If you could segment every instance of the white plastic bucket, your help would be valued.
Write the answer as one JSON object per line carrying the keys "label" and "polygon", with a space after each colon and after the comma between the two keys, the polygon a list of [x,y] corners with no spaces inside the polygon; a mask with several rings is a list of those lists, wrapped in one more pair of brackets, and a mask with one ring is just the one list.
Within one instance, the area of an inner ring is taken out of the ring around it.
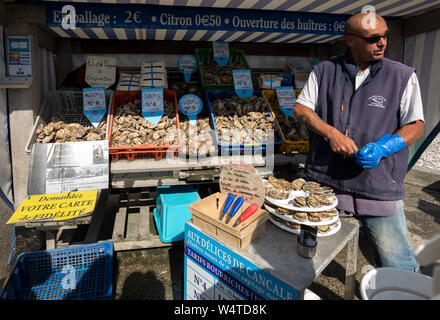
{"label": "white plastic bucket", "polygon": [[393,268],[377,268],[370,271],[362,277],[360,288],[361,296],[363,300],[427,300],[433,297],[433,278],[425,275],[410,271]]}

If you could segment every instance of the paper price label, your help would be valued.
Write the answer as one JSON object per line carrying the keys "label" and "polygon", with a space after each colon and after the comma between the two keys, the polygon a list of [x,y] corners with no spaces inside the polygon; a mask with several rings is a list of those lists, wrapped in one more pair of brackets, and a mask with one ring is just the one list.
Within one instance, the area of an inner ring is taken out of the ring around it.
{"label": "paper price label", "polygon": [[83,113],[89,120],[95,128],[99,125],[99,123],[102,119],[106,113],[106,95],[104,87],[97,87],[93,88],[83,88]]}
{"label": "paper price label", "polygon": [[288,116],[293,117],[293,109],[296,102],[296,99],[293,87],[277,87],[276,90],[279,105],[282,112]]}
{"label": "paper price label", "polygon": [[159,122],[164,113],[164,93],[163,88],[143,88],[141,97],[142,101],[142,114],[144,118],[155,124]]}
{"label": "paper price label", "polygon": [[86,71],[85,80],[91,87],[98,86],[104,86],[107,88],[111,86],[115,82],[116,74],[116,57],[88,56],[87,59]]}
{"label": "paper price label", "polygon": [[253,95],[253,86],[252,82],[251,71],[248,69],[241,69],[239,70],[232,70],[233,76],[234,86],[235,92],[236,92],[238,96],[248,98]]}
{"label": "paper price label", "polygon": [[225,66],[229,61],[230,57],[229,50],[229,46],[227,42],[219,41],[214,41],[213,44],[213,55],[214,59],[220,67],[221,66]]}
{"label": "paper price label", "polygon": [[201,110],[203,106],[202,100],[196,95],[192,94],[187,94],[180,99],[178,104],[181,112],[188,116],[189,119],[191,124],[196,124],[196,119],[197,115]]}
{"label": "paper price label", "polygon": [[197,61],[195,57],[191,55],[183,55],[185,56],[181,56],[178,60],[178,64],[177,65],[179,70],[184,74],[185,80],[186,82],[190,82],[191,74],[197,70]]}

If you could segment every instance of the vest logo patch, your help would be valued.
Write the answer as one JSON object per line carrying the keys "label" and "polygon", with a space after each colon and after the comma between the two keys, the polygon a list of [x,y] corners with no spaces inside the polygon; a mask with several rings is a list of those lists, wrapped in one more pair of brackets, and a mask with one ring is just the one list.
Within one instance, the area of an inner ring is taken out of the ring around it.
{"label": "vest logo patch", "polygon": [[385,104],[386,100],[384,97],[376,95],[372,96],[368,99],[368,106],[378,107],[381,108],[385,108]]}

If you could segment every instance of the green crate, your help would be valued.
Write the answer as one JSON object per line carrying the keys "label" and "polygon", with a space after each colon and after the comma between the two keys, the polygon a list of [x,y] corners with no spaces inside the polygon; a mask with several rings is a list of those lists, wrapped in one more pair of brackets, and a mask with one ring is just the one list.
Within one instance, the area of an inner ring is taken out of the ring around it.
{"label": "green crate", "polygon": [[[196,48],[195,53],[196,58],[198,63],[198,70],[202,89],[205,91],[212,90],[234,90],[234,86],[233,82],[226,84],[213,84],[205,83],[203,76],[203,69],[202,64],[210,64],[213,59],[213,55],[212,48]],[[249,65],[242,50],[236,49],[230,49],[230,60],[234,62],[241,62],[245,67],[245,69],[250,69]],[[252,80],[254,89],[258,89],[256,79],[253,73],[251,71]]]}

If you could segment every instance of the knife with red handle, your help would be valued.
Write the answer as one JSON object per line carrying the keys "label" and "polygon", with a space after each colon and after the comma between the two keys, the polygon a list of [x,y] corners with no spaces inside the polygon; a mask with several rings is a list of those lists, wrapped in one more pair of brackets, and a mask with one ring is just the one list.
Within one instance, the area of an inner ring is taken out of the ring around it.
{"label": "knife with red handle", "polygon": [[247,219],[258,210],[259,206],[256,204],[254,203],[250,205],[246,210],[239,218],[235,223],[233,226],[233,228],[237,227],[239,224]]}

